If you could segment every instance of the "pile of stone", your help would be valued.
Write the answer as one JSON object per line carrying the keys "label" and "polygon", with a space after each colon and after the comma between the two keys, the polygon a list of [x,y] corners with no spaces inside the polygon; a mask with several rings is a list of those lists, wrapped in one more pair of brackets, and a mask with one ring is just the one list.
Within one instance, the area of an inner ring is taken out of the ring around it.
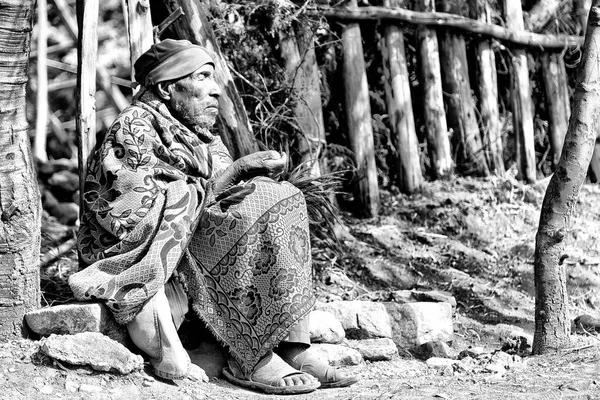
{"label": "pile of stone", "polygon": [[[445,343],[453,339],[452,314],[456,303],[452,297],[435,292],[397,291],[394,302],[350,301],[337,301],[318,304],[310,316],[310,334],[315,349],[334,366],[355,365],[368,361],[372,362],[390,360],[399,355],[399,349],[428,355],[423,358],[440,355],[449,357],[449,352]],[[142,367],[141,358],[130,353],[128,348],[133,348],[125,329],[115,323],[105,306],[98,303],[82,303],[49,307],[26,314],[26,321],[30,329],[42,337],[41,351],[55,359],[72,364],[87,364],[98,370],[126,373]],[[208,346],[209,351],[192,357],[202,366],[203,362],[222,363],[224,358],[209,353],[219,352],[218,348]],[[87,341],[90,347],[87,356],[84,348]],[[221,369],[215,365],[214,372],[215,377]],[[416,301],[425,299],[430,301]]]}

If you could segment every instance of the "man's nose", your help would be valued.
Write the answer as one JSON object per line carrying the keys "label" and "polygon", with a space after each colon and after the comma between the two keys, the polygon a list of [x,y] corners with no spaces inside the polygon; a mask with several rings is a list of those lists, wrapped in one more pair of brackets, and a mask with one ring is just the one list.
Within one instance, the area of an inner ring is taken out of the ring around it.
{"label": "man's nose", "polygon": [[213,81],[212,84],[209,94],[214,97],[220,97],[222,93],[220,86],[218,85],[216,81]]}

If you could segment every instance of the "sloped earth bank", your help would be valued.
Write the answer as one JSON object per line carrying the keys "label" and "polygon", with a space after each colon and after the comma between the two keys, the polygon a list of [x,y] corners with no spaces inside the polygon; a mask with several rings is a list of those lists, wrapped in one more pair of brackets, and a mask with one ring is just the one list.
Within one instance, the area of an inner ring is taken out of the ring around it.
{"label": "sloped earth bank", "polygon": [[[451,181],[428,183],[421,194],[408,197],[400,194],[383,193],[382,216],[368,221],[344,217],[348,231],[341,251],[334,251],[324,244],[314,248],[316,291],[320,301],[355,300],[389,301],[397,289],[438,290],[455,296],[457,304],[454,320],[455,339],[451,346],[454,355],[470,346],[481,347],[489,354],[501,348],[525,357],[518,367],[497,371],[476,367],[465,368],[465,363],[433,369],[404,351],[395,361],[369,363],[347,368],[363,379],[351,388],[323,390],[293,398],[350,399],[559,399],[600,399],[600,342],[596,336],[585,332],[572,336],[573,343],[556,355],[531,357],[526,346],[512,347],[509,338],[516,333],[530,341],[533,334],[534,285],[533,280],[533,249],[541,204],[547,180],[533,186],[525,186],[513,180],[492,178],[487,180],[456,179]],[[237,388],[222,380],[214,380],[207,384],[182,381],[175,383],[153,379],[148,371],[121,376],[61,365],[39,355],[36,341],[22,340],[0,345],[0,398],[171,399],[224,399],[277,398]],[[582,190],[566,251],[571,317],[586,314],[599,317],[600,298],[599,284],[600,189],[587,184]],[[42,270],[46,299],[54,303],[66,299],[64,281],[77,263],[72,254]],[[45,238],[71,235],[70,230],[47,218]],[[46,241],[43,251],[52,245]]]}

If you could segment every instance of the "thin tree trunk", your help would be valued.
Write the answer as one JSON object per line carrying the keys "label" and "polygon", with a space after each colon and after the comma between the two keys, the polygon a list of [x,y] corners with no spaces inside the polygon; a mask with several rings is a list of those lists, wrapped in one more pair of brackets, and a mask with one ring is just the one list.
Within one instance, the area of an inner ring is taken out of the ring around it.
{"label": "thin tree trunk", "polygon": [[[98,84],[106,94],[109,101],[110,101],[114,108],[120,111],[129,105],[129,101],[127,99],[118,88],[111,84],[111,79],[108,73],[104,67],[97,64],[96,69]],[[72,11],[66,0],[53,0],[62,19],[65,27],[70,36],[75,42],[79,42],[77,23]]]}
{"label": "thin tree trunk", "polygon": [[[531,95],[527,55],[524,49],[514,47],[511,51],[511,90],[514,132],[516,141],[518,178],[530,183],[536,181],[536,159],[534,143],[534,133],[533,114],[534,108]],[[524,27],[521,0],[504,0],[504,16],[507,27],[517,32],[523,31]]]}
{"label": "thin tree trunk", "polygon": [[47,65],[46,61],[47,57],[47,37],[48,33],[47,4],[46,0],[37,0],[37,13],[38,19],[37,23],[38,31],[37,52],[38,50],[37,67],[36,126],[34,146],[34,155],[39,161],[46,162],[48,158],[46,149],[47,137],[48,107],[48,88]]}
{"label": "thin tree trunk", "polygon": [[589,176],[592,183],[600,183],[600,160],[597,155],[600,154],[600,141],[597,137],[594,150],[588,171]]}
{"label": "thin tree trunk", "polygon": [[[389,9],[384,7],[370,6],[353,9],[349,8],[322,6],[306,8],[308,12],[333,19],[356,21],[362,20],[366,21],[385,20],[395,20],[413,24],[442,27],[452,27],[470,33],[487,36],[503,41],[513,45],[530,46],[537,48],[554,49],[562,49],[566,46],[580,46],[583,42],[582,37],[571,35],[553,35],[541,34],[524,31],[517,31],[497,25],[484,23],[476,20],[443,12],[422,12],[399,9]],[[447,0],[442,3],[447,7],[450,2],[459,3],[463,0]]]}
{"label": "thin tree trunk", "polygon": [[[152,24],[149,0],[126,0],[127,21],[129,41],[132,82],[134,79],[134,71],[133,66],[136,60],[153,45],[153,28]],[[139,87],[132,89],[135,94]]]}
{"label": "thin tree trunk", "polygon": [[[446,96],[448,127],[453,130],[452,139],[456,156],[457,171],[467,175],[489,176],[489,170],[485,159],[485,155],[477,121],[474,101],[472,97],[466,52],[466,46],[464,37],[452,31],[448,30],[441,33],[440,60],[444,68],[442,72],[442,79]],[[452,2],[444,2],[445,12],[459,12],[458,6]]]}
{"label": "thin tree trunk", "polygon": [[[408,70],[406,60],[403,31],[396,25],[389,24],[384,27],[384,33],[381,42],[385,80],[385,89],[388,112],[394,142],[398,155],[397,168],[398,187],[402,192],[410,194],[419,189],[423,181],[419,155],[419,146],[415,127]],[[402,7],[401,0],[384,0],[384,6],[389,7]]]}
{"label": "thin tree trunk", "polygon": [[289,27],[287,32],[279,31],[279,39],[281,55],[285,63],[286,76],[294,94],[294,113],[298,127],[301,133],[298,138],[298,149],[301,155],[301,161],[305,164],[312,175],[317,177],[322,175],[320,156],[325,144],[325,134],[323,116],[321,105],[321,96],[317,66],[312,40],[302,47],[301,43],[302,37]]}
{"label": "thin tree trunk", "polygon": [[587,20],[589,13],[590,7],[591,9],[592,0],[573,0],[573,9],[574,17],[579,21],[581,33],[579,34],[585,35],[585,31],[587,24]]}
{"label": "thin tree trunk", "polygon": [[41,218],[41,205],[28,134],[28,125],[26,115],[26,89],[32,25],[35,8],[35,0],[0,0],[0,75],[0,149],[2,149],[0,160],[0,340],[4,341],[23,334],[23,319],[26,312],[39,308],[40,297],[39,262]]}
{"label": "thin tree trunk", "polygon": [[[417,30],[417,38],[419,51],[420,79],[423,95],[424,117],[427,134],[428,146],[434,172],[437,178],[443,178],[451,175],[453,168],[452,156],[450,149],[450,142],[443,99],[441,72],[437,34],[435,30],[425,26],[420,26]],[[435,10],[434,0],[418,0],[416,5],[421,11],[430,12]]]}
{"label": "thin tree trunk", "polygon": [[569,118],[571,113],[569,99],[567,77],[564,62],[560,54],[554,53],[543,53],[541,57],[542,65],[542,73],[544,80],[545,89],[548,106],[549,122],[549,135],[552,152],[552,164],[557,165],[561,153],[565,135],[567,131]]}
{"label": "thin tree trunk", "polygon": [[[495,55],[491,45],[491,40],[479,39],[474,44],[474,51],[477,64],[476,74],[478,86],[481,122],[483,134],[483,141],[489,167],[492,172],[499,176],[503,176],[505,172],[503,157],[503,144],[498,104],[498,95],[497,76]],[[486,0],[469,0],[470,16],[483,22],[491,23],[490,7]]]}
{"label": "thin tree trunk", "polygon": [[204,47],[209,51],[215,63],[217,81],[223,92],[220,99],[219,128],[222,140],[234,158],[249,154],[258,150],[258,146],[254,137],[247,114],[226,62],[222,55],[210,24],[207,20],[205,6],[198,0],[163,0],[170,13],[182,6],[184,14],[175,21],[172,26],[179,38],[187,39]]}
{"label": "thin tree trunk", "polygon": [[78,64],[77,106],[76,129],[78,140],[78,151],[80,198],[80,204],[84,204],[83,196],[85,179],[87,174],[87,160],[94,150],[96,142],[96,121],[95,104],[96,82],[96,67],[98,43],[97,38],[97,30],[99,6],[98,0],[77,0],[77,19],[80,35],[78,45]]}
{"label": "thin tree trunk", "polygon": [[[356,166],[357,183],[355,189],[355,201],[359,214],[368,217],[377,216],[379,209],[379,194],[375,158],[374,145],[368,87],[362,44],[362,38],[359,23],[349,23],[342,30],[343,60],[343,72],[345,87],[345,103],[351,149],[354,153]],[[351,7],[357,7],[357,0],[350,0],[347,4]]]}
{"label": "thin tree trunk", "polygon": [[542,207],[536,241],[534,272],[536,295],[535,320],[535,332],[532,352],[536,355],[563,348],[569,341],[570,323],[567,312],[567,298],[565,268],[561,259],[565,245],[565,238],[569,235],[570,219],[575,209],[581,187],[584,182],[595,144],[600,117],[600,52],[596,45],[600,40],[600,0],[594,0],[589,16],[586,36],[581,62],[579,66],[573,104],[573,114],[570,119],[561,157],[548,186]]}

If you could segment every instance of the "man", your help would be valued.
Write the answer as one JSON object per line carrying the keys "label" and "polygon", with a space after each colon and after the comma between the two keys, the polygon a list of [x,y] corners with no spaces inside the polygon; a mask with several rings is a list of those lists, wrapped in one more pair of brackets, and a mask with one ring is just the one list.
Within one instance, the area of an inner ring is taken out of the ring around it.
{"label": "man", "polygon": [[164,378],[207,378],[202,370],[192,364],[176,333],[190,304],[192,308],[229,352],[228,366],[223,372],[227,379],[242,386],[279,394],[307,393],[319,387],[342,387],[358,381],[331,368],[307,349],[310,345],[307,316],[313,305],[310,247],[306,207],[302,193],[290,183],[272,180],[284,169],[288,156],[272,151],[258,152],[233,161],[218,137],[213,137],[209,130],[217,116],[220,90],[215,81],[214,65],[206,50],[187,41],[168,39],[152,47],[135,62],[136,79],[144,87],[111,126],[90,161],[84,189],[84,213],[78,238],[78,247],[82,258],[88,266],[71,277],[69,282],[76,297],[81,300],[99,299],[105,301],[118,323],[125,324],[134,343],[147,354],[156,374]]}

